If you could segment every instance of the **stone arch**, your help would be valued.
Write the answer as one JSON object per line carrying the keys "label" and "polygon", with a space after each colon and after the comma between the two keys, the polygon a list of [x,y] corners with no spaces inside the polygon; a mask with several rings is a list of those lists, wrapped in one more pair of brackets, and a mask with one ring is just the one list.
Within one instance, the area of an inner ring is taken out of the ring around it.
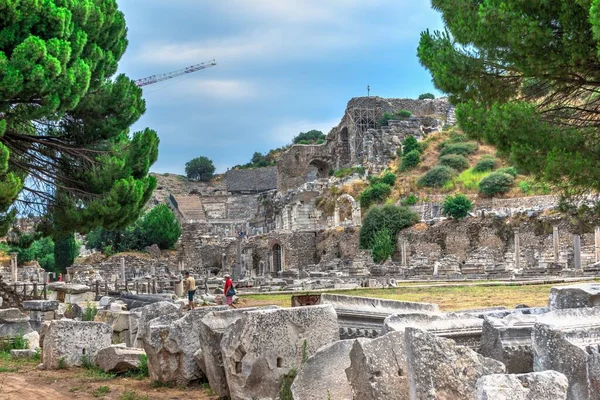
{"label": "stone arch", "polygon": [[349,138],[348,128],[344,127],[340,132],[338,136],[339,162],[338,160],[340,166],[346,165],[351,162],[351,150]]}
{"label": "stone arch", "polygon": [[351,211],[351,221],[353,226],[360,226],[362,217],[361,214],[361,210],[360,206],[353,197],[348,194],[341,194],[336,201],[335,209],[334,214],[334,222],[337,227],[343,222],[340,216],[340,204],[342,201],[346,201],[350,203]]}
{"label": "stone arch", "polygon": [[306,182],[310,182],[319,179],[325,179],[329,177],[330,165],[326,162],[322,160],[318,159],[314,159],[309,162],[308,167],[309,167],[309,171],[306,177]]}

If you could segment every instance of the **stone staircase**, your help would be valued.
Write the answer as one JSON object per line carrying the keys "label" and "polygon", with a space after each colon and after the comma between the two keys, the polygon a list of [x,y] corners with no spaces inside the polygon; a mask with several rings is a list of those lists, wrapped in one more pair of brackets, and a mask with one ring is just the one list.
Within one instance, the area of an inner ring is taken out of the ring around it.
{"label": "stone staircase", "polygon": [[206,221],[206,215],[204,211],[202,203],[199,196],[189,195],[187,196],[174,196],[177,203],[177,207],[183,216],[186,221]]}

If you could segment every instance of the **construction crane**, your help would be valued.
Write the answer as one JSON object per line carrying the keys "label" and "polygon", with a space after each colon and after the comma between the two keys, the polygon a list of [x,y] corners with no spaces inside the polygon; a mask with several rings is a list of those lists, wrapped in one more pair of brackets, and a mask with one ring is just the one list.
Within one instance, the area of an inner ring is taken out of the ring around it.
{"label": "construction crane", "polygon": [[180,70],[168,73],[162,74],[154,75],[144,78],[136,80],[135,82],[138,87],[146,86],[177,77],[182,75],[192,73],[204,69],[209,68],[216,65],[216,62],[213,58],[213,60],[190,66]]}

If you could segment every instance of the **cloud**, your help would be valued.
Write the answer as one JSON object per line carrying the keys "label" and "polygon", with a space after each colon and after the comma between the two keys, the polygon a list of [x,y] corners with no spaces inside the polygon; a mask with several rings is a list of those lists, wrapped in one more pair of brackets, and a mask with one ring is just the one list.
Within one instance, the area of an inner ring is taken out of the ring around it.
{"label": "cloud", "polygon": [[292,139],[301,132],[306,132],[314,129],[319,130],[326,134],[328,134],[331,129],[339,124],[341,118],[334,118],[336,119],[320,120],[322,121],[314,120],[300,120],[285,122],[283,122],[275,126],[265,135],[265,139],[270,141],[279,146],[291,143]]}

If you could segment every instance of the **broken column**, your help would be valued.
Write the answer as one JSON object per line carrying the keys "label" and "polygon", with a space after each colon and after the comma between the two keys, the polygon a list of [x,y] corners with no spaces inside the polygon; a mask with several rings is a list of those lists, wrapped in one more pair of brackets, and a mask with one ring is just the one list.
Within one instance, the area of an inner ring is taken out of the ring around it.
{"label": "broken column", "polygon": [[[336,312],[330,304],[318,306],[271,310],[262,310],[247,312],[244,317],[236,321],[225,334],[221,343],[223,361],[232,400],[259,398],[276,398],[282,381],[291,371],[300,368],[303,359],[312,355],[321,347],[339,340],[339,333]],[[269,333],[265,334],[267,327]]]}
{"label": "broken column", "polygon": [[120,268],[120,278],[122,283],[125,284],[126,280],[125,263],[125,258],[123,257],[121,257]]}
{"label": "broken column", "polygon": [[340,225],[340,209],[338,204],[336,203],[334,211],[334,226],[336,226],[336,227]]}
{"label": "broken column", "polygon": [[581,245],[580,236],[578,235],[573,235],[573,240],[574,262],[574,268],[578,270],[581,270],[582,266],[581,261]]}
{"label": "broken column", "polygon": [[505,373],[505,366],[500,362],[483,356],[464,346],[457,346],[453,340],[437,337],[423,330],[415,328],[407,328],[405,332],[406,351],[408,363],[408,374],[410,385],[410,398],[416,400],[437,398],[448,399],[475,400],[477,395],[476,390],[476,383],[478,379],[485,375]]}
{"label": "broken column", "polygon": [[10,264],[11,268],[11,278],[12,282],[17,282],[18,280],[18,271],[17,266],[18,268],[18,262],[17,258],[19,253],[13,252],[11,254],[10,252],[11,258]]}
{"label": "broken column", "polygon": [[559,262],[559,235],[558,226],[553,226],[553,248],[554,262],[557,263]]}
{"label": "broken column", "polygon": [[520,245],[519,230],[515,228],[514,233],[514,262],[515,268],[513,269],[517,270],[520,269]]}

